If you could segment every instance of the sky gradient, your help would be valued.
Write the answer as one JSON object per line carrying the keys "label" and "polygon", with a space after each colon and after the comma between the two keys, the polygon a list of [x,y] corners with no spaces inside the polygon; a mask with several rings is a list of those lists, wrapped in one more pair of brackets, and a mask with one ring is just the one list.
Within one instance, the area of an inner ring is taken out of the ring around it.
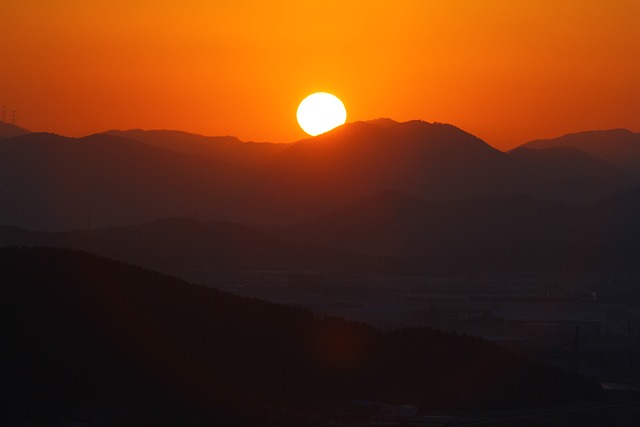
{"label": "sky gradient", "polygon": [[328,0],[322,2],[223,0],[138,0],[23,0],[3,3],[0,31],[0,104],[17,111],[17,124],[35,131],[50,131],[75,137],[114,128],[177,129],[209,135],[234,135],[244,140],[289,142],[306,137],[294,118],[299,101],[312,92],[326,90],[344,101],[350,121],[387,117],[401,121],[415,119],[451,123],[480,137],[497,148],[506,149],[535,138],[551,137],[574,131],[623,127],[640,132],[640,2],[633,0],[498,1],[494,0],[398,0],[391,2]]}

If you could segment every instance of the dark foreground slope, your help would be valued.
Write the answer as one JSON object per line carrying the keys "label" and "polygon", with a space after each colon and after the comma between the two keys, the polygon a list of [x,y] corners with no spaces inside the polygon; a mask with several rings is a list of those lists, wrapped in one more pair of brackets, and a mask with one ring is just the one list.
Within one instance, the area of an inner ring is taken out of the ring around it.
{"label": "dark foreground slope", "polygon": [[1,287],[3,306],[0,327],[4,342],[0,363],[5,368],[0,398],[4,419],[39,421],[80,420],[88,424],[127,425],[200,425],[240,417],[246,422],[258,422],[268,413],[289,414],[340,408],[353,399],[367,399],[395,403],[414,403],[425,409],[548,405],[600,397],[600,387],[572,375],[525,363],[488,342],[424,329],[383,333],[365,326],[335,319],[317,319],[305,311],[234,296],[127,265],[68,250],[54,249],[1,249],[0,256]]}

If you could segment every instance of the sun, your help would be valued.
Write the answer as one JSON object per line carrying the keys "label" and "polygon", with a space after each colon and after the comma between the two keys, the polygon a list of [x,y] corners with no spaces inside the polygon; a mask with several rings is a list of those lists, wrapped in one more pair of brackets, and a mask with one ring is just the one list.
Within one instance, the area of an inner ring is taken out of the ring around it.
{"label": "sun", "polygon": [[345,123],[347,115],[345,107],[341,100],[332,94],[323,92],[317,92],[306,97],[300,104],[297,110],[297,120],[301,128],[309,135],[314,136],[327,132]]}

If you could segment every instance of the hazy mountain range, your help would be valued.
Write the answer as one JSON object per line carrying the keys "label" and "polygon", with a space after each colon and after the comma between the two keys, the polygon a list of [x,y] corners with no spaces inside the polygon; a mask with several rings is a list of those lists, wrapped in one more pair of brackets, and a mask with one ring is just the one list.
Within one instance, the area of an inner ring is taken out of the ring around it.
{"label": "hazy mountain range", "polygon": [[[569,147],[535,148],[540,143],[534,142],[507,153],[500,152],[478,138],[451,125],[415,121],[400,123],[387,119],[347,124],[323,135],[289,144],[245,143],[231,137],[206,137],[173,131],[113,131],[81,138],[70,138],[44,133],[29,133],[0,140],[0,223],[38,230],[58,230],[142,223],[175,216],[196,217],[204,221],[230,221],[248,224],[286,225],[323,216],[357,199],[384,191],[398,191],[421,199],[438,201],[527,194],[542,200],[552,200],[574,205],[601,200],[631,189],[639,183],[628,166],[630,158],[637,158],[637,134],[619,130],[599,132],[596,144],[592,132],[572,136],[571,142],[583,135],[589,146],[601,144],[608,155],[604,159],[596,149],[585,150]],[[620,144],[618,134],[627,135]]]}
{"label": "hazy mountain range", "polygon": [[397,191],[386,191],[354,201],[331,213],[310,221],[266,231],[234,223],[205,223],[194,219],[178,218],[139,225],[64,232],[39,232],[13,227],[0,227],[0,246],[50,246],[77,249],[140,265],[195,281],[198,270],[303,270],[390,273],[453,273],[487,271],[530,271],[534,270],[591,271],[637,270],[640,257],[640,188],[622,195],[579,207],[570,207],[558,202],[539,200],[527,195],[499,196],[439,202],[423,200]]}
{"label": "hazy mountain range", "polygon": [[640,255],[640,233],[637,219],[640,212],[640,186],[629,165],[640,158],[638,134],[621,130],[586,132],[547,141],[534,141],[504,154],[454,126],[416,121],[401,123],[386,119],[348,124],[323,135],[289,144],[245,143],[231,137],[206,137],[173,131],[112,131],[77,139],[42,133],[27,133],[0,141],[0,245],[58,246],[81,249],[188,278],[187,271],[202,268],[239,269],[298,269],[403,272],[551,269],[635,269]]}
{"label": "hazy mountain range", "polygon": [[502,196],[443,202],[432,202],[395,192],[385,192],[355,201],[328,215],[289,227],[282,234],[295,242],[354,253],[369,254],[398,260],[397,271],[414,272],[522,271],[543,270],[594,271],[637,270],[640,256],[640,224],[637,218],[640,213],[640,190],[636,189],[617,197],[579,207],[569,207],[558,202],[540,200],[526,195]]}
{"label": "hazy mountain range", "polygon": [[539,149],[546,148],[561,147],[576,148],[594,157],[600,158],[637,177],[640,177],[640,133],[635,133],[625,129],[616,129],[612,130],[603,130],[574,133],[551,139],[530,141],[521,147]]}

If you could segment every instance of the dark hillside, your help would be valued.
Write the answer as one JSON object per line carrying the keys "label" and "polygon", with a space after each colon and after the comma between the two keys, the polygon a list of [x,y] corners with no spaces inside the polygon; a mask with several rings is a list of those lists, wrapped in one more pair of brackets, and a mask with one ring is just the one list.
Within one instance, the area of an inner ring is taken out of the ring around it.
{"label": "dark hillside", "polygon": [[410,402],[426,409],[446,409],[541,406],[599,397],[599,386],[563,372],[528,364],[485,341],[422,329],[383,333],[363,325],[336,319],[316,319],[306,311],[238,297],[83,253],[59,249],[1,249],[0,258],[3,316],[0,328],[5,343],[1,363],[5,368],[1,397],[7,419],[32,420],[95,420],[100,413],[121,419],[108,425],[134,425],[134,418],[144,425],[158,425],[162,418],[170,425],[198,425],[242,414],[244,421],[260,419],[267,413],[304,413],[339,409],[355,398],[401,404]]}

